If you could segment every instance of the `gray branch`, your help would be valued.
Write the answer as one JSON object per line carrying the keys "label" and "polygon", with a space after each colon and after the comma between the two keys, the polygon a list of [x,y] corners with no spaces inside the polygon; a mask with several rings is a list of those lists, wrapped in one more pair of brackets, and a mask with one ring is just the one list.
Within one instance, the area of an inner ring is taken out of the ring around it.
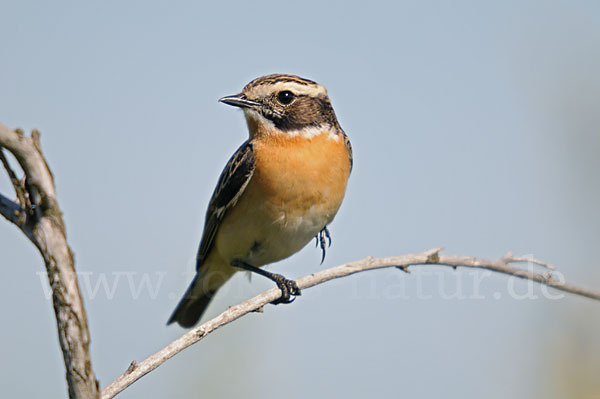
{"label": "gray branch", "polygon": [[[517,258],[509,254],[500,260],[488,260],[474,257],[447,255],[440,255],[441,247],[423,253],[384,258],[369,258],[345,264],[312,274],[296,280],[298,287],[303,290],[325,282],[331,280],[348,276],[357,273],[377,269],[395,267],[409,273],[409,266],[424,265],[447,266],[454,268],[461,267],[483,269],[537,282],[559,290],[594,299],[600,300],[600,292],[583,288],[560,282],[554,279],[551,272],[554,268],[546,263],[530,258]],[[255,297],[235,306],[231,306],[223,313],[188,332],[165,347],[139,363],[134,360],[126,371],[102,391],[101,399],[108,399],[112,398],[142,377],[155,369],[169,359],[193,344],[201,340],[213,331],[247,314],[261,309],[265,305],[280,297],[281,291],[277,288],[273,288]],[[549,271],[545,273],[538,273],[513,267],[510,263],[529,262],[545,267]]]}
{"label": "gray branch", "polygon": [[33,131],[31,137],[26,137],[21,130],[13,131],[0,123],[0,153],[4,148],[15,157],[25,175],[24,181],[20,181],[2,153],[1,159],[15,189],[19,204],[15,203],[4,196],[0,195],[0,213],[8,220],[18,226],[39,250],[44,260],[51,289],[60,345],[63,353],[70,398],[86,398],[95,399],[99,397],[99,385],[94,375],[89,350],[90,341],[86,314],[78,284],[74,266],[74,258],[67,241],[65,227],[57,200],[53,177],[42,153],[39,138],[39,132]]}
{"label": "gray branch", "polygon": [[13,224],[20,226],[19,216],[21,213],[21,208],[15,203],[6,197],[0,194],[0,214]]}

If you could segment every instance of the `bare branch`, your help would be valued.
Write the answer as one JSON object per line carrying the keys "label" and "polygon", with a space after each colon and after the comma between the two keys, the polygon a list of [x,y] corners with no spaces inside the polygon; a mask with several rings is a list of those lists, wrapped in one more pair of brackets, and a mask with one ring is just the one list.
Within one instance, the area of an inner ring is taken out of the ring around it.
{"label": "bare branch", "polygon": [[8,174],[15,191],[19,204],[24,208],[27,204],[27,199],[24,184],[20,181],[11,167],[6,157],[5,156],[4,151],[0,147],[0,160]]}
{"label": "bare branch", "polygon": [[[57,200],[53,177],[41,151],[39,132],[33,131],[31,137],[27,137],[20,131],[12,131],[0,123],[0,161],[7,172],[16,192],[19,204],[0,194],[0,214],[20,228],[39,250],[45,262],[52,293],[59,337],[65,363],[70,398],[100,398],[99,388],[92,369],[89,347],[90,342],[86,315],[75,272],[73,255],[68,245],[65,227]],[[478,268],[537,282],[568,293],[600,300],[600,292],[561,282],[554,278],[552,274],[554,267],[537,259],[526,257],[516,257],[509,253],[499,260],[489,260],[472,257],[439,254],[442,248],[436,248],[422,253],[384,258],[367,258],[332,268],[300,278],[296,282],[301,289],[306,289],[330,280],[370,270],[394,267],[406,272],[413,266],[440,266]],[[132,361],[127,370],[102,391],[102,399],[110,399],[175,355],[219,328],[251,312],[262,310],[263,306],[279,298],[282,292],[277,288],[273,288],[240,304],[233,306],[213,319],[192,330],[141,362]],[[25,177],[23,181],[19,180],[3,153],[3,148],[12,153],[23,170]],[[529,263],[544,267],[548,271],[540,273],[511,266],[511,263]]]}
{"label": "bare branch", "polygon": [[555,267],[549,264],[530,257],[515,257],[512,253],[508,253],[503,257],[503,261],[506,263],[520,263],[518,262],[536,264],[540,266],[544,267],[550,270],[555,270]]}
{"label": "bare branch", "polygon": [[[21,217],[22,213],[22,209],[16,204],[1,194],[0,195],[0,215],[4,216],[8,221],[15,224],[19,227],[24,223]],[[31,236],[27,236],[28,237],[31,241]]]}
{"label": "bare branch", "polygon": [[25,184],[21,183],[2,154],[2,163],[7,171],[19,198],[20,206],[1,195],[0,200],[0,213],[10,221],[17,225],[39,250],[45,263],[51,288],[59,338],[66,368],[66,374],[70,398],[99,398],[99,388],[92,369],[89,347],[90,340],[86,315],[75,272],[73,255],[68,245],[62,214],[58,205],[53,177],[41,151],[39,131],[33,130],[31,137],[25,137],[21,131],[13,131],[0,123],[0,151],[4,148],[14,155],[25,174]]}
{"label": "bare branch", "polygon": [[[510,255],[495,261],[472,257],[440,254],[441,248],[436,248],[422,253],[384,258],[367,258],[335,267],[300,278],[296,282],[299,288],[303,290],[328,281],[361,272],[377,269],[395,267],[407,272],[410,266],[423,265],[448,266],[453,268],[464,267],[488,270],[538,282],[562,291],[594,299],[600,300],[600,292],[579,287],[554,280],[551,274],[541,274],[513,267],[510,262],[523,262],[525,258],[514,258]],[[202,339],[215,330],[251,312],[257,311],[267,304],[280,297],[281,291],[277,288],[273,288],[255,297],[237,305],[229,307],[225,312],[188,332],[159,351],[138,363],[134,360],[126,371],[102,391],[101,399],[110,399],[178,353]],[[530,259],[529,262],[541,265],[548,265],[536,259]]]}
{"label": "bare branch", "polygon": [[21,224],[19,220],[19,216],[21,208],[18,205],[1,194],[0,195],[0,214],[6,218],[9,221],[20,227]]}

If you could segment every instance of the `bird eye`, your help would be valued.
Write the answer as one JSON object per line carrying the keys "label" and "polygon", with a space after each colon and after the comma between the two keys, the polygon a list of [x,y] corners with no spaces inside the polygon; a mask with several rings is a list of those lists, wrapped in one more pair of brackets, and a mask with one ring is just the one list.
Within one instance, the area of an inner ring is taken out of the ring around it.
{"label": "bird eye", "polygon": [[289,104],[293,101],[295,96],[294,95],[291,91],[283,91],[279,92],[277,97],[279,102],[284,105],[288,105]]}

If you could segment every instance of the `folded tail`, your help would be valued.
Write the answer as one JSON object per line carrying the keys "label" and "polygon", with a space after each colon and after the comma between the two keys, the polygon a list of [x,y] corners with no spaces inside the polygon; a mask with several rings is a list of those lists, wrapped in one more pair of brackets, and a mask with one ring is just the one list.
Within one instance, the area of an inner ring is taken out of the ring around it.
{"label": "folded tail", "polygon": [[217,290],[202,290],[199,274],[194,279],[173,313],[168,321],[168,325],[176,322],[181,326],[185,328],[193,327],[201,317],[215,295]]}

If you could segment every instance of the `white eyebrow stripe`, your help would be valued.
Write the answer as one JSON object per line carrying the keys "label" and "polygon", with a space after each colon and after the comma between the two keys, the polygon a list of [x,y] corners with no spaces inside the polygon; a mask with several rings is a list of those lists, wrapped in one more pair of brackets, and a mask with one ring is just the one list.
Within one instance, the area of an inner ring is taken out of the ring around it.
{"label": "white eyebrow stripe", "polygon": [[327,96],[326,90],[323,86],[317,85],[305,85],[294,82],[286,81],[267,84],[252,87],[249,91],[252,97],[266,97],[274,92],[278,92],[284,90],[289,90],[296,94],[314,96],[314,97],[322,95]]}

